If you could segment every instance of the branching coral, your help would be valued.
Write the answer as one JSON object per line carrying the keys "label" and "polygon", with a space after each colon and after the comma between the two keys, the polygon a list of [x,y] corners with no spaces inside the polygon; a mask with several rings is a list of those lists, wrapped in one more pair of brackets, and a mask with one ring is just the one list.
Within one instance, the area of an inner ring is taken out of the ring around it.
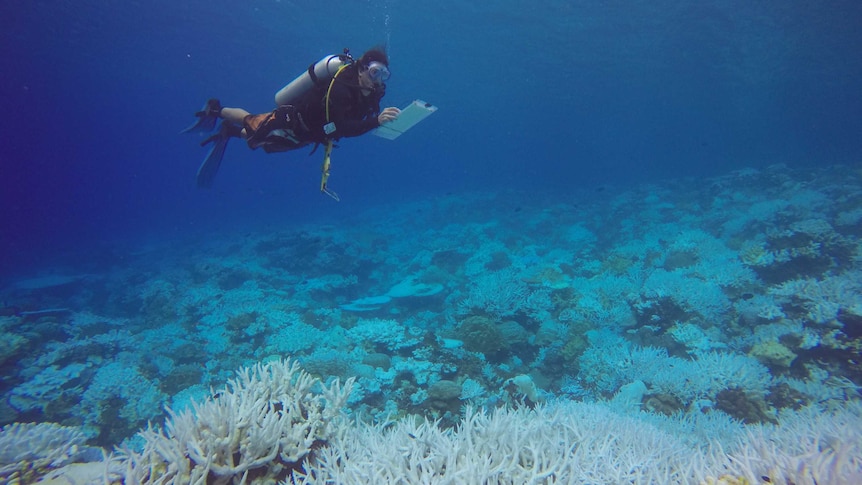
{"label": "branching coral", "polygon": [[725,447],[712,440],[723,425],[707,420],[696,423],[680,417],[656,418],[651,422],[611,411],[600,405],[559,401],[539,405],[534,409],[498,409],[487,414],[468,407],[457,429],[442,429],[434,422],[415,419],[387,422],[354,430],[320,453],[319,458],[306,469],[306,474],[295,473],[292,482],[303,485],[320,484],[487,483],[510,484],[535,483],[652,483],[671,484],[694,483],[714,484],[775,483],[813,484],[818,483],[852,484],[862,476],[859,442],[860,433],[859,406],[852,406],[829,415],[815,408],[782,415],[782,427],[769,424],[752,425],[747,432],[736,423]]}
{"label": "branching coral", "polygon": [[0,479],[5,483],[30,483],[52,467],[58,467],[72,461],[86,440],[82,432],[76,428],[66,427],[50,423],[14,423],[0,429]]}
{"label": "branching coral", "polygon": [[141,432],[146,444],[140,453],[126,449],[122,450],[118,463],[124,483],[159,484],[226,484],[247,483],[253,479],[270,483],[291,473],[293,469],[300,467],[313,451],[335,436],[343,424],[341,410],[345,404],[353,383],[351,378],[342,386],[337,380],[329,387],[300,369],[296,362],[275,361],[241,369],[223,390],[200,404],[193,402],[193,409],[176,412],[168,410],[171,416],[164,431],[151,427]]}
{"label": "branching coral", "polygon": [[850,271],[842,274],[815,279],[811,278],[787,281],[780,285],[774,287],[769,291],[774,295],[784,298],[787,302],[802,302],[808,312],[807,317],[817,323],[824,324],[834,322],[839,312],[844,311],[855,315],[862,314],[862,283],[862,271]]}

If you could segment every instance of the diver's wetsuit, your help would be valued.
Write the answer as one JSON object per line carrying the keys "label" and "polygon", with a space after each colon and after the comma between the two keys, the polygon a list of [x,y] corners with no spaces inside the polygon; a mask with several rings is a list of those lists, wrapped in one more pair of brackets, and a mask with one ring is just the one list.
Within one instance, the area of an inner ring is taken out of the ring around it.
{"label": "diver's wetsuit", "polygon": [[381,88],[367,96],[362,95],[358,77],[358,66],[354,64],[344,69],[337,77],[330,93],[329,106],[330,121],[334,123],[335,130],[327,135],[323,130],[326,123],[326,92],[329,84],[318,86],[293,105],[281,106],[271,113],[246,116],[244,123],[248,144],[253,150],[262,146],[267,153],[292,150],[314,143],[324,143],[330,139],[359,136],[379,126],[377,116],[380,111],[379,103],[386,90]]}

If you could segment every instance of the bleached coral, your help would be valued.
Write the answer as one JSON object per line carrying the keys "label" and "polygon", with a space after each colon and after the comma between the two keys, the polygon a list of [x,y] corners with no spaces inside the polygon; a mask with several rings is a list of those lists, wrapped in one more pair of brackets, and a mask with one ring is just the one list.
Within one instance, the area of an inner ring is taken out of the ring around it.
{"label": "bleached coral", "polygon": [[758,241],[754,242],[748,242],[743,245],[739,252],[739,256],[743,263],[750,266],[757,267],[768,267],[775,263],[777,258],[776,253],[768,249],[763,241]]}
{"label": "bleached coral", "polygon": [[565,403],[553,403],[534,410],[497,410],[487,415],[469,407],[458,428],[445,430],[426,420],[406,420],[384,426],[369,427],[348,436],[336,447],[322,450],[320,458],[304,475],[296,477],[298,484],[332,483],[347,484],[440,483],[572,483],[581,479],[596,483],[645,483],[662,477],[661,483],[686,482],[693,473],[691,465],[683,462],[691,456],[676,453],[685,448],[678,440],[648,424],[611,414],[603,407]]}
{"label": "bleached coral", "polygon": [[665,349],[647,348],[634,348],[631,353],[631,363],[621,369],[621,374],[629,381],[639,379],[649,384],[652,391],[675,395],[685,402],[689,402],[699,399],[713,397],[720,391],[730,388],[739,388],[756,395],[763,395],[771,380],[768,369],[751,357],[722,352],[707,352],[697,354],[696,359],[691,360],[668,356]]}
{"label": "bleached coral", "polygon": [[597,326],[612,327],[630,327],[636,322],[629,302],[634,289],[638,284],[633,277],[626,275],[618,276],[606,275],[601,278],[587,278],[581,277],[573,278],[571,286],[577,295],[573,306],[564,309],[559,316],[560,321],[581,321],[585,320]]}
{"label": "bleached coral", "polygon": [[412,374],[414,381],[419,385],[423,386],[434,382],[440,379],[440,375],[443,368],[443,364],[438,362],[433,362],[426,360],[414,358],[405,358],[397,357],[392,359],[392,369],[399,373],[408,374]]}
{"label": "bleached coral", "polygon": [[359,312],[377,310],[383,305],[388,303],[397,298],[420,297],[433,296],[445,289],[443,285],[438,283],[426,283],[421,281],[421,275],[415,274],[408,276],[395,285],[386,293],[382,295],[363,297],[346,304],[340,306],[341,309],[350,311]]}
{"label": "bleached coral", "polygon": [[731,307],[731,301],[717,282],[697,276],[689,276],[680,271],[668,271],[659,269],[652,272],[645,282],[641,291],[643,299],[652,300],[666,298],[670,299],[685,311],[699,314],[707,320],[715,321],[720,320]]}
{"label": "bleached coral", "polygon": [[777,341],[782,337],[790,335],[799,340],[798,348],[805,349],[809,349],[817,346],[820,342],[820,336],[812,329],[804,326],[800,321],[784,319],[774,323],[762,324],[755,326],[750,334],[737,337],[731,342],[731,347],[739,349],[749,348],[761,343],[768,342]]}
{"label": "bleached coral", "polygon": [[10,405],[17,410],[23,412],[38,410],[44,411],[46,406],[64,396],[73,396],[78,400],[83,391],[75,382],[83,371],[88,368],[87,364],[73,363],[62,367],[55,365],[50,366],[43,369],[29,380],[17,386],[9,393],[8,400]]}
{"label": "bleached coral", "polygon": [[[52,367],[58,367],[61,362],[66,368],[69,361],[80,361],[85,357],[89,364],[96,360],[94,356],[104,354],[108,355],[139,348],[141,344],[139,339],[127,330],[116,328],[106,332],[84,337],[74,338],[64,341],[54,341],[46,343],[43,352],[34,359],[31,369],[46,369]],[[161,329],[157,332],[152,332],[164,338],[167,330]]]}
{"label": "bleached coral", "polygon": [[710,329],[710,335],[698,326],[690,323],[680,322],[676,322],[667,332],[679,343],[686,346],[689,350],[689,353],[698,352],[703,352],[716,349],[726,348],[725,344],[718,340],[720,333]]}
{"label": "bleached coral", "polygon": [[780,199],[769,199],[767,200],[747,200],[746,212],[740,212],[722,224],[722,228],[725,236],[731,236],[742,231],[747,227],[755,223],[761,223],[770,222],[777,218],[780,214],[788,208],[789,204],[787,201]]}
{"label": "bleached coral", "polygon": [[739,388],[756,395],[761,395],[766,392],[772,380],[769,370],[755,359],[748,356],[724,352],[709,352],[699,354],[692,364],[693,368],[692,373],[695,389],[700,391],[706,396],[728,388]]}
{"label": "bleached coral", "polygon": [[862,391],[862,387],[844,376],[832,375],[827,371],[811,364],[804,364],[805,368],[811,375],[809,380],[801,380],[783,376],[775,380],[779,383],[783,383],[802,394],[816,398],[821,403],[832,406],[856,399]]}
{"label": "bleached coral", "polygon": [[606,333],[588,332],[591,345],[580,358],[580,370],[579,377],[584,384],[606,394],[616,392],[622,384],[640,380],[649,385],[652,392],[671,394],[686,402],[715,395],[720,391],[728,388],[737,387],[757,395],[763,394],[771,381],[768,369],[751,357],[723,352],[696,352],[694,360],[669,356],[664,348],[633,346],[620,337],[611,336]]}
{"label": "bleached coral", "polygon": [[496,317],[512,316],[520,310],[525,310],[530,294],[530,290],[515,269],[510,268],[494,272],[489,272],[476,276],[470,290],[468,298],[461,301],[458,306],[459,313],[466,315],[472,313],[477,310],[486,312]]}
{"label": "bleached coral", "polygon": [[466,401],[474,399],[478,399],[483,397],[488,393],[482,385],[482,384],[475,380],[467,378],[462,384],[462,388],[460,398],[462,401]]}
{"label": "bleached coral", "polygon": [[689,253],[695,255],[697,260],[693,265],[685,269],[686,274],[700,277],[725,287],[738,287],[755,281],[756,277],[754,273],[743,265],[737,252],[728,248],[724,242],[702,230],[686,229],[679,233],[670,245],[668,255],[679,253]]}
{"label": "bleached coral", "polygon": [[329,387],[300,369],[296,362],[274,361],[241,369],[225,388],[202,403],[193,403],[193,409],[177,412],[167,409],[171,416],[164,431],[150,427],[140,433],[146,443],[141,453],[124,448],[115,468],[125,483],[157,484],[206,483],[227,484],[247,483],[250,473],[263,483],[286,477],[292,468],[304,461],[313,450],[339,434],[343,422],[341,413],[349,395],[353,382],[350,378],[343,386],[336,380]]}
{"label": "bleached coral", "polygon": [[817,408],[781,414],[782,425],[750,425],[748,434],[738,423],[720,415],[697,420],[652,415],[647,419],[610,410],[607,406],[553,400],[534,409],[497,409],[487,414],[468,407],[458,427],[443,429],[428,420],[411,419],[359,426],[319,452],[318,458],[292,477],[294,483],[306,485],[318,484],[473,483],[519,484],[526,483],[660,483],[664,484],[719,483],[708,478],[722,475],[739,477],[741,483],[761,483],[767,476],[772,483],[825,483],[856,484],[862,475],[862,423],[858,404],[828,414]]}
{"label": "bleached coral", "polygon": [[81,399],[81,405],[85,424],[96,427],[99,423],[104,421],[102,414],[107,407],[106,403],[116,400],[122,403],[118,411],[118,416],[133,426],[132,430],[136,429],[146,421],[158,415],[168,397],[158,388],[158,382],[145,377],[138,368],[114,361],[99,367],[91,383],[84,392]]}
{"label": "bleached coral", "polygon": [[820,218],[812,218],[798,221],[791,224],[789,229],[794,233],[800,233],[821,238],[826,238],[834,236],[835,232],[832,226],[827,221]]}
{"label": "bleached coral", "polygon": [[862,483],[862,409],[858,403],[827,413],[821,408],[809,407],[797,412],[785,411],[780,416],[781,426],[753,427],[739,448],[731,453],[730,472],[748,478],[749,483],[758,483],[757,478],[767,477],[771,483],[792,483],[797,485],[844,484],[848,485]]}
{"label": "bleached coral", "polygon": [[[509,249],[504,243],[495,239],[483,239],[480,247],[476,248],[471,256],[464,264],[464,273],[468,276],[472,277],[488,273],[488,264],[491,263],[495,254],[504,254],[508,253]],[[465,233],[469,234],[469,230]]]}
{"label": "bleached coral", "polygon": [[[438,422],[411,416],[394,421],[379,415],[376,424],[345,421],[342,411],[352,384],[326,386],[299,369],[296,363],[280,361],[241,370],[226,388],[192,410],[173,414],[165,432],[151,428],[140,433],[145,442],[142,453],[124,450],[108,464],[105,483],[148,484],[194,484],[285,483],[301,485],[325,484],[484,483],[512,484],[531,483],[735,483],[856,484],[862,477],[862,404],[846,400],[829,409],[817,406],[780,412],[777,424],[744,425],[721,413],[667,416],[619,409],[603,404],[552,400],[533,407],[500,408],[484,412],[468,406],[456,427],[443,429]],[[75,450],[67,445],[81,440],[72,432],[46,444],[59,450],[50,465],[64,463]],[[0,457],[18,460],[22,453],[10,454],[8,450],[29,441],[15,430],[12,442],[3,442],[8,427],[0,431]],[[386,405],[389,412],[397,412],[397,407]],[[704,365],[717,364],[706,357]]]}
{"label": "bleached coral", "polygon": [[27,483],[36,476],[52,467],[59,467],[71,461],[87,439],[78,428],[61,426],[51,423],[13,423],[0,429],[0,478],[8,483],[17,480],[22,480]]}
{"label": "bleached coral", "polygon": [[266,337],[264,348],[265,354],[293,354],[305,352],[315,348],[331,346],[344,340],[344,334],[337,327],[326,332],[302,321],[298,315],[292,314],[287,320],[279,322],[268,322],[269,330]]}
{"label": "bleached coral", "polygon": [[390,319],[360,319],[354,327],[348,330],[348,334],[352,341],[359,342],[366,342],[383,345],[386,350],[393,352],[406,347],[414,346],[420,343],[420,339],[414,335],[407,335],[407,329],[397,321]]}
{"label": "bleached coral", "polygon": [[770,295],[754,295],[749,299],[740,299],[734,302],[734,307],[740,316],[748,323],[752,324],[756,323],[758,319],[773,320],[787,318],[781,307],[777,304],[774,297]]}
{"label": "bleached coral", "polygon": [[826,276],[821,279],[798,279],[785,282],[778,286],[771,288],[770,293],[786,299],[785,301],[802,301],[808,312],[808,316],[813,322],[825,324],[834,321],[841,309],[854,314],[862,314],[862,271],[851,271],[840,275]]}

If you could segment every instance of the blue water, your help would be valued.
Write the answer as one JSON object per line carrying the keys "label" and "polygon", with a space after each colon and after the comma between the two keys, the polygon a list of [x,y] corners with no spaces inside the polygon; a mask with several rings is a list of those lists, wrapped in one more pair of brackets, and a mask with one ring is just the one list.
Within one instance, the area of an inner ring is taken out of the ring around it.
{"label": "blue water", "polygon": [[[403,389],[393,377],[365,375],[361,387],[371,398],[354,397],[354,411],[380,417],[388,400],[400,411],[457,419],[457,398],[450,409],[422,400],[434,380],[479,382],[488,406],[508,404],[504,379],[531,372],[543,394],[602,402],[612,397],[633,375],[604,376],[616,363],[595,356],[623,344],[696,363],[696,352],[726,352],[765,372],[770,383],[850,379],[847,396],[830,387],[828,400],[857,400],[862,371],[847,350],[859,344],[859,226],[862,219],[862,2],[514,1],[223,1],[75,2],[10,0],[0,6],[0,314],[1,349],[0,425],[23,420],[82,425],[100,447],[128,438],[188,386],[220,386],[235,368],[277,355],[297,357],[320,378],[358,376],[366,359],[384,354],[423,376]],[[194,175],[206,152],[196,135],[179,135],[208,97],[258,113],[272,110],[274,93],[315,61],[349,46],[355,57],[378,43],[387,46],[392,74],[382,106],[403,106],[420,97],[440,110],[394,142],[369,135],[342,140],[333,155],[330,185],[342,198],[338,203],[318,192],[322,149],[268,155],[233,140],[212,189],[197,189]],[[343,343],[344,332],[382,319],[427,344]],[[112,364],[141,380],[152,398],[135,411],[98,408],[127,398],[128,389],[105,384]],[[509,333],[500,349],[471,348],[465,318],[481,314]],[[430,295],[398,296],[365,314],[344,307],[364,298],[384,296],[411,278],[441,290]],[[771,336],[796,354],[796,366],[753,349]],[[317,346],[304,348],[283,335],[301,327]],[[547,322],[572,331],[541,342]],[[824,344],[835,327],[845,332],[839,344]],[[803,289],[825,287],[822,302]],[[58,399],[69,411],[43,408]],[[510,290],[523,298],[500,302]],[[483,370],[478,353],[494,367]]]}
{"label": "blue water", "polygon": [[[551,190],[655,179],[672,175],[707,175],[741,167],[780,162],[795,165],[857,162],[862,151],[861,36],[858,29],[862,8],[858,2],[718,2],[713,5],[666,2],[541,2],[526,9],[520,2],[384,2],[330,2],[316,6],[292,2],[263,1],[248,6],[231,2],[12,2],[4,3],[2,38],[2,173],[2,266],[25,265],[63,249],[109,238],[160,237],[245,224],[344,216],[362,205],[479,187]],[[355,54],[379,43],[389,44],[393,74],[385,101],[399,107],[420,96],[441,109],[413,133],[394,143],[369,137],[345,141],[335,155],[332,184],[346,201],[339,205],[315,193],[320,154],[310,157],[304,152],[266,156],[233,143],[213,191],[196,190],[193,176],[204,152],[192,137],[177,135],[208,96],[261,112],[272,108],[272,94],[316,59],[349,46]]]}

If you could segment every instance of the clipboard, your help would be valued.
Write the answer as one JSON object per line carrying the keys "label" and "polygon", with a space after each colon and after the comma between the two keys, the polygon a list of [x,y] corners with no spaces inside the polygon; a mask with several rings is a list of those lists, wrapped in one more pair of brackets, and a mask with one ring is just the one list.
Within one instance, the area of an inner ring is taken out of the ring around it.
{"label": "clipboard", "polygon": [[386,139],[393,140],[427,117],[436,112],[437,108],[429,103],[417,99],[401,111],[400,115],[394,120],[378,127],[372,133],[375,135]]}

